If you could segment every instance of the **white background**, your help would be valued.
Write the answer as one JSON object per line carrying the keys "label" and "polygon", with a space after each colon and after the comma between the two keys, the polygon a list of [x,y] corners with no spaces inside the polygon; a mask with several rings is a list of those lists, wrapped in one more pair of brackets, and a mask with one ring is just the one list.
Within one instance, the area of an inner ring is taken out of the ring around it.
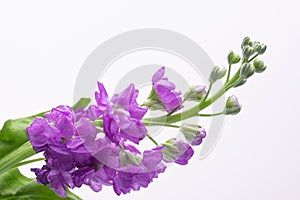
{"label": "white background", "polygon": [[225,200],[282,199],[296,200],[300,198],[300,163],[299,106],[300,98],[299,89],[300,81],[299,58],[300,24],[299,6],[297,1],[288,0],[284,1],[243,1],[239,0],[218,1],[214,0],[208,1],[155,1],[120,0],[116,1],[48,1],[0,1],[0,124],[10,118],[16,118],[40,112],[60,104],[72,104],[74,84],[81,66],[89,54],[100,44],[111,37],[123,32],[139,28],[160,28],[173,30],[189,37],[202,46],[215,63],[226,65],[226,55],[229,50],[238,50],[242,38],[247,35],[254,39],[262,41],[269,45],[264,59],[268,67],[266,72],[251,78],[249,83],[229,94],[236,94],[243,105],[242,111],[238,116],[228,117],[223,130],[223,135],[216,148],[211,155],[204,160],[199,160],[196,155],[187,166],[172,166],[146,189],[123,196],[117,197],[110,187],[99,193],[93,193],[87,188],[78,189],[74,191],[84,199],[188,199]]}

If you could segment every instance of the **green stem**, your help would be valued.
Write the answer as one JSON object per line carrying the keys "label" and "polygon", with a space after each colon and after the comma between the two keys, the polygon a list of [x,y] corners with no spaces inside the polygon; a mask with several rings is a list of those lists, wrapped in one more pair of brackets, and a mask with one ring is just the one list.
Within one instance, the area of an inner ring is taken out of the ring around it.
{"label": "green stem", "polygon": [[228,82],[230,78],[231,68],[232,64],[229,64],[227,77],[225,84],[226,83]]}
{"label": "green stem", "polygon": [[34,151],[30,142],[29,141],[25,143],[17,149],[11,152],[7,155],[0,159],[0,175],[13,168],[17,165],[23,160],[31,156],[35,155],[35,151]]}
{"label": "green stem", "polygon": [[125,152],[124,147],[120,144],[118,145],[122,152],[124,153]]}
{"label": "green stem", "polygon": [[207,100],[205,99],[207,99],[212,87],[212,84],[214,83],[210,83],[209,86],[208,90],[204,98],[202,99],[204,100],[201,100],[200,104],[205,101]]}
{"label": "green stem", "polygon": [[161,122],[162,123],[158,122],[156,122],[146,121],[144,120],[142,121],[145,126],[163,126],[175,128],[180,128],[180,126],[172,124],[165,123]]}
{"label": "green stem", "polygon": [[218,112],[220,113],[208,114],[198,114],[198,116],[205,117],[209,117],[216,116],[224,114],[224,112]]}
{"label": "green stem", "polygon": [[154,138],[152,138],[148,133],[147,136],[157,147],[158,145],[158,144]]}

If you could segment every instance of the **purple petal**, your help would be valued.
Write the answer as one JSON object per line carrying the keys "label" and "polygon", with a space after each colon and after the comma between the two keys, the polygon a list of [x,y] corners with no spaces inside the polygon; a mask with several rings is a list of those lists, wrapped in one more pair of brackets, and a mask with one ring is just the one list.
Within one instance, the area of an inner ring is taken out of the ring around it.
{"label": "purple petal", "polygon": [[74,132],[74,128],[75,128],[74,124],[75,123],[66,117],[65,116],[61,117],[61,118],[57,120],[56,125],[57,129],[61,132],[61,136],[64,138],[71,138],[73,136]]}
{"label": "purple petal", "polygon": [[139,92],[138,90],[135,90],[130,103],[130,107],[129,109],[130,115],[131,117],[136,119],[141,120],[147,111],[149,109],[141,107],[137,104],[136,100]]}
{"label": "purple petal", "polygon": [[109,101],[107,93],[105,88],[103,84],[99,82],[98,83],[99,94],[98,92],[95,92],[95,98],[100,110],[104,111],[109,103]]}
{"label": "purple petal", "polygon": [[155,167],[156,166],[161,162],[163,158],[163,153],[162,155],[161,149],[155,149],[153,150],[149,150],[144,152],[143,155],[142,165],[146,166],[149,169],[154,169]]}
{"label": "purple petal", "polygon": [[116,102],[116,104],[120,105],[121,107],[128,111],[129,109],[130,104],[132,97],[134,93],[134,85],[132,84],[130,84],[123,92],[118,95]]}
{"label": "purple petal", "polygon": [[143,123],[139,121],[135,120],[133,120],[132,119],[131,124],[128,128],[120,130],[120,136],[126,139],[128,139],[137,144],[139,144],[139,141],[143,139],[146,135],[147,134],[147,130]]}
{"label": "purple petal", "polygon": [[98,132],[98,131],[95,126],[91,123],[85,118],[81,118],[78,122],[76,129],[76,131],[81,139],[82,139],[87,142],[91,142],[91,141],[95,140],[96,136]]}
{"label": "purple petal", "polygon": [[165,67],[164,66],[162,67],[158,70],[156,72],[153,76],[152,79],[152,83],[154,84],[158,82],[158,81],[162,79],[165,73]]}
{"label": "purple petal", "polygon": [[103,114],[103,111],[99,110],[99,108],[95,105],[91,105],[86,111],[86,117],[92,120],[93,121],[94,121],[99,118],[99,116]]}

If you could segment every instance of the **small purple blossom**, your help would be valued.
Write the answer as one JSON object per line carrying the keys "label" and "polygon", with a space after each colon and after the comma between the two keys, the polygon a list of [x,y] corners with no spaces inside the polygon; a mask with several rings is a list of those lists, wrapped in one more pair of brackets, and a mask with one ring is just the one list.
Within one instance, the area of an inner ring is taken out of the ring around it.
{"label": "small purple blossom", "polygon": [[203,140],[206,136],[206,132],[204,128],[200,126],[196,125],[186,124],[182,124],[180,128],[180,130],[183,134],[185,138],[191,145],[196,146],[201,144]]}
{"label": "small purple blossom", "polygon": [[162,151],[164,157],[164,161],[169,162],[167,163],[174,162],[181,165],[186,165],[191,157],[193,156],[194,152],[191,146],[187,143],[181,140],[180,140],[173,138],[164,143],[163,145],[164,147]]}
{"label": "small purple blossom", "polygon": [[96,192],[97,192],[101,191],[102,187],[102,185],[111,186],[112,184],[113,178],[115,175],[116,171],[113,169],[106,166],[101,167],[97,170],[92,166],[88,166],[80,168],[72,173],[73,180],[76,187],[80,187],[84,184],[89,185],[92,190]]}
{"label": "small purple blossom", "polygon": [[[174,83],[168,80],[168,78],[164,77],[165,73],[165,67],[163,66],[154,74],[152,78],[152,82],[153,88],[157,95],[159,99],[159,101],[150,98],[150,101],[158,103],[160,101],[162,107],[169,113],[180,105],[182,101],[182,98],[180,97],[181,93],[180,92],[176,92],[175,89],[176,87]],[[179,109],[183,107],[181,105],[181,107]],[[158,107],[159,109],[159,106],[155,106]]]}
{"label": "small purple blossom", "polygon": [[116,194],[120,195],[121,193],[126,194],[132,190],[136,191],[143,187],[147,187],[153,180],[153,178],[157,178],[159,174],[165,171],[166,167],[163,163],[163,155],[161,151],[163,147],[159,147],[151,150],[145,151],[144,150],[143,157],[139,159],[138,155],[131,155],[137,157],[136,161],[138,162],[140,159],[140,162],[134,165],[124,166],[118,170],[113,182],[113,187]]}
{"label": "small purple blossom", "polygon": [[129,140],[137,144],[146,136],[147,131],[145,125],[140,121],[147,111],[147,109],[139,106],[136,101],[138,94],[138,90],[135,89],[133,84],[130,84],[124,91],[119,94],[116,94],[109,100],[107,93],[102,83],[98,83],[99,92],[96,92],[95,95],[99,110],[104,113],[102,114],[103,121],[103,128],[106,136],[113,142],[119,145],[121,138]]}

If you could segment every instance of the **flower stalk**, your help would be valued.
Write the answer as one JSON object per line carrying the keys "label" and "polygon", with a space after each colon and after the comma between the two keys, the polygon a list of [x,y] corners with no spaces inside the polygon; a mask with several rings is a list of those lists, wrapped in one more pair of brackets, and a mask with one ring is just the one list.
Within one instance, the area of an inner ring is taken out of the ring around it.
{"label": "flower stalk", "polygon": [[[35,162],[45,160],[44,166],[30,169],[36,174],[37,183],[48,185],[61,197],[67,197],[67,188],[81,187],[83,184],[88,186],[95,192],[101,191],[103,185],[112,186],[117,195],[126,194],[133,190],[138,190],[142,187],[146,187],[167,168],[166,163],[176,163],[182,165],[186,165],[194,153],[192,146],[199,146],[207,136],[205,128],[197,124],[175,123],[194,117],[212,117],[222,115],[234,115],[240,112],[241,106],[237,98],[233,94],[227,98],[225,109],[221,112],[209,114],[200,113],[212,104],[228,91],[233,88],[241,86],[255,73],[262,73],[266,68],[264,62],[255,58],[266,51],[266,45],[256,42],[252,42],[248,36],[242,42],[242,57],[232,51],[227,55],[228,69],[215,66],[210,74],[208,91],[204,85],[191,86],[183,96],[181,92],[176,90],[176,85],[165,76],[165,66],[158,69],[152,77],[152,89],[146,101],[142,106],[137,103],[139,91],[132,83],[121,92],[109,97],[103,83],[98,82],[98,89],[95,93],[96,104],[92,105],[85,109],[90,102],[86,97],[82,99],[72,107],[65,105],[58,106],[49,111],[31,117],[26,125],[15,129],[15,124],[5,128],[7,135],[0,134],[0,142],[12,132],[22,131],[27,136],[11,150],[3,153],[0,159],[0,175],[14,168]],[[161,126],[175,128],[183,135],[184,139],[172,138],[162,143],[153,138],[145,126]],[[137,147],[144,138],[151,140],[156,147],[141,153]],[[160,110],[167,113],[163,116],[152,118],[143,118],[148,110]],[[214,82],[225,77],[225,83],[216,93],[212,94],[211,90]],[[45,158],[40,158],[24,161],[27,158],[42,151]],[[192,101],[197,104],[191,108],[184,110],[183,104],[187,101]],[[235,74],[231,78],[232,64],[241,63]]]}

